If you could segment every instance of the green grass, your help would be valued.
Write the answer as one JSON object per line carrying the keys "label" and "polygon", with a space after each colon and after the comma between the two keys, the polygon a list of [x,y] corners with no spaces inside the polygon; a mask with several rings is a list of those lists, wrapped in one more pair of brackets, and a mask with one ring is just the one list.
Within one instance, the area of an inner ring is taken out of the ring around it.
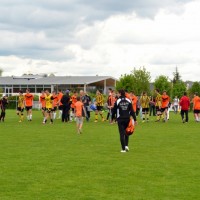
{"label": "green grass", "polygon": [[105,122],[100,122],[96,123],[90,122],[84,122],[83,135],[76,135],[75,123],[62,123],[58,120],[52,125],[41,125],[42,118],[40,111],[34,111],[33,116],[33,122],[28,122],[18,123],[18,119],[14,111],[8,110],[6,121],[0,124],[0,200],[97,200],[101,199],[108,200],[191,200],[199,199],[200,195],[199,185],[200,183],[200,124],[194,122],[192,114],[190,114],[190,122],[187,124],[182,124],[179,115],[174,115],[172,112],[168,123],[155,123],[152,116],[150,123],[139,123],[133,136],[131,136],[129,146],[130,152],[124,154],[120,153],[120,147],[118,130],[116,125],[110,125]]}

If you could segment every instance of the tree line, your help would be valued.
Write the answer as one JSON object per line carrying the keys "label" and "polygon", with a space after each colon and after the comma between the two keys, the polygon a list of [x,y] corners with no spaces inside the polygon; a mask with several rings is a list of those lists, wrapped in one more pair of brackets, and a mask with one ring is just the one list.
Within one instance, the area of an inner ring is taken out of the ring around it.
{"label": "tree line", "polygon": [[200,83],[198,82],[194,82],[192,86],[189,88],[185,82],[182,79],[177,67],[176,68],[174,73],[173,71],[173,79],[170,80],[168,76],[162,75],[158,76],[152,84],[151,81],[151,77],[150,72],[147,71],[145,67],[142,67],[138,69],[135,68],[128,74],[121,75],[120,79],[119,80],[116,85],[116,89],[123,89],[129,92],[133,91],[136,95],[140,96],[142,92],[146,92],[150,95],[154,96],[154,90],[158,88],[161,92],[164,90],[166,90],[168,94],[172,99],[176,96],[180,98],[183,94],[185,92],[189,93],[187,94],[192,97],[196,91],[199,95],[200,93]]}

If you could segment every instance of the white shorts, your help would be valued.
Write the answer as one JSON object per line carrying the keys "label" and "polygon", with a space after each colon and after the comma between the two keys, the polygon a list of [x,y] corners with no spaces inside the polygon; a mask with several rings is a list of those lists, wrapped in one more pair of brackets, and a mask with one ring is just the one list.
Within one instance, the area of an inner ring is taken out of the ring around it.
{"label": "white shorts", "polygon": [[76,117],[76,124],[82,124],[83,122],[83,117]]}

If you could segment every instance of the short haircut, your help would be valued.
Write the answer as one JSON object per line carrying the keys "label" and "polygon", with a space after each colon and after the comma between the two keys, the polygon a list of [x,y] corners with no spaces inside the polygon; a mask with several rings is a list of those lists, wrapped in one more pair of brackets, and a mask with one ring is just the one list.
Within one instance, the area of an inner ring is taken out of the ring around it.
{"label": "short haircut", "polygon": [[77,101],[80,101],[80,96],[78,96],[77,99]]}
{"label": "short haircut", "polygon": [[184,96],[188,95],[187,94],[187,92],[184,92]]}
{"label": "short haircut", "polygon": [[125,96],[125,90],[122,89],[118,91],[121,95],[121,96]]}
{"label": "short haircut", "polygon": [[155,89],[159,94],[160,90],[158,89]]}

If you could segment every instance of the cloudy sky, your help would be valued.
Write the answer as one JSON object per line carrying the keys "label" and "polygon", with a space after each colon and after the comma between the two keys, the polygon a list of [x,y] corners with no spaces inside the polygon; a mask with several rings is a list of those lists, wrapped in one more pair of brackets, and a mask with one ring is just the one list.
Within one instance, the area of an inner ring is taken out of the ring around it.
{"label": "cloudy sky", "polygon": [[3,70],[3,76],[18,75],[25,73],[53,73],[57,75],[107,75],[119,78],[121,74],[129,73],[135,68],[145,67],[151,73],[152,81],[159,75],[166,75],[172,78],[172,74],[177,66],[183,80],[200,80],[200,27],[199,23],[200,19],[200,0],[127,0],[123,1],[111,0],[91,1],[93,0],[36,0],[32,1],[24,0],[1,0],[0,9],[0,66]]}

